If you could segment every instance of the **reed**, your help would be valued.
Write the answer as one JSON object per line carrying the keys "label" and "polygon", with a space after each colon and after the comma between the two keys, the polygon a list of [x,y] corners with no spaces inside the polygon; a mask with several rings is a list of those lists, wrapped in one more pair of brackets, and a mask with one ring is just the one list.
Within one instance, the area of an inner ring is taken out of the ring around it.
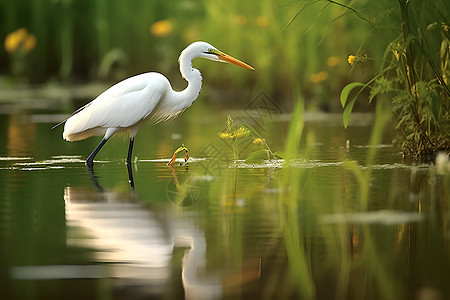
{"label": "reed", "polygon": [[[0,35],[1,39],[21,26],[37,37],[37,46],[27,62],[30,66],[26,75],[32,83],[45,83],[51,79],[58,78],[70,82],[88,82],[101,79],[115,81],[140,72],[156,70],[175,78],[179,78],[176,60],[181,50],[189,43],[196,40],[205,40],[226,51],[256,66],[257,73],[246,73],[234,68],[214,68],[202,61],[195,62],[203,71],[210,87],[217,88],[230,85],[240,91],[251,90],[264,90],[280,103],[286,103],[291,107],[300,88],[305,95],[308,107],[333,106],[330,102],[342,86],[342,80],[348,68],[344,63],[349,48],[358,46],[358,41],[348,37],[344,30],[352,33],[354,21],[342,19],[338,25],[330,25],[328,20],[337,17],[340,10],[331,6],[324,12],[318,4],[307,7],[307,15],[297,19],[286,28],[300,2],[291,2],[285,5],[269,0],[257,2],[228,1],[224,0],[174,4],[169,2],[135,1],[131,3],[116,1],[106,4],[105,0],[58,1],[3,1],[0,7],[6,18],[0,18]],[[2,74],[10,74],[10,58],[6,52],[0,52],[0,61],[5,62],[0,69]],[[162,30],[152,31],[153,26],[163,19],[168,26]],[[364,34],[364,29],[357,28],[359,37]],[[321,14],[317,19],[314,14]]]}

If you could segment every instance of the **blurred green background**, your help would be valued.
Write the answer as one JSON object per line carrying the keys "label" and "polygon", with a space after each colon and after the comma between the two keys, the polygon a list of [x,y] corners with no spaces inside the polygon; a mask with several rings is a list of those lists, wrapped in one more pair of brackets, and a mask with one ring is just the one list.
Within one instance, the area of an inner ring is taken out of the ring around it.
{"label": "blurred green background", "polygon": [[[250,1],[219,0],[215,1],[160,1],[54,0],[17,0],[0,2],[0,36],[4,44],[0,52],[0,86],[12,87],[19,83],[40,84],[54,83],[79,84],[101,81],[111,83],[141,72],[156,71],[165,74],[177,89],[183,89],[185,84],[178,72],[177,58],[182,49],[193,41],[202,40],[209,42],[221,50],[248,63],[256,68],[256,72],[244,72],[239,68],[219,66],[200,59],[194,63],[203,73],[206,87],[220,91],[225,87],[234,94],[225,101],[239,99],[239,91],[250,90],[253,95],[263,90],[289,110],[300,91],[305,97],[309,109],[340,111],[339,94],[343,86],[352,81],[365,81],[378,69],[379,62],[373,60],[352,68],[347,61],[349,55],[364,51],[371,57],[381,57],[386,47],[386,41],[390,41],[395,34],[396,19],[395,3],[386,0],[352,2],[352,6],[367,17],[374,21],[388,18],[391,26],[381,33],[343,7],[332,5],[327,1],[276,1],[272,0]],[[26,29],[28,35],[35,37],[35,41],[29,41],[29,48],[20,53],[7,51],[6,37],[21,28]]]}

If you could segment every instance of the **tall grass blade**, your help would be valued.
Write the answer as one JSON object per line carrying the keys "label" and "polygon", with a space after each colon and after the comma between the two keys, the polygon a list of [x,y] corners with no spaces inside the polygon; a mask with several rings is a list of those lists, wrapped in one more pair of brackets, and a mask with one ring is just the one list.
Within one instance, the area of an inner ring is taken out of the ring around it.
{"label": "tall grass blade", "polygon": [[285,31],[297,18],[302,12],[310,6],[320,1],[307,1],[304,5],[300,7],[282,30],[283,31]]}
{"label": "tall grass blade", "polygon": [[286,148],[285,152],[287,157],[290,158],[294,157],[298,154],[300,141],[302,134],[304,126],[304,101],[303,97],[299,94],[296,101],[289,126],[287,137]]}

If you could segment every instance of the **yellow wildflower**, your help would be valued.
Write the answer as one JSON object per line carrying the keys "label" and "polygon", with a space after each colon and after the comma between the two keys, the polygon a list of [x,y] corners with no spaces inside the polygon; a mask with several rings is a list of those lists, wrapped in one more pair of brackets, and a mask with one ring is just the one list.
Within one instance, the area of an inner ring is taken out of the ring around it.
{"label": "yellow wildflower", "polygon": [[226,130],[222,132],[219,132],[218,135],[221,139],[233,139],[240,138],[246,136],[250,134],[250,130],[246,128],[242,125],[237,129],[234,128],[234,123],[231,117],[232,116],[228,116],[226,122]]}
{"label": "yellow wildflower", "polygon": [[246,136],[250,134],[250,131],[242,126],[240,126],[235,132],[234,134],[236,138],[240,138]]}
{"label": "yellow wildflower", "polygon": [[12,53],[19,51],[24,51],[22,52],[27,53],[35,47],[36,43],[36,39],[34,35],[28,33],[25,28],[20,28],[15,31],[7,35],[4,42],[4,47],[7,52]]}
{"label": "yellow wildflower", "polygon": [[268,24],[268,19],[264,16],[258,16],[256,19],[256,25],[259,27],[266,27]]}
{"label": "yellow wildflower", "polygon": [[341,64],[341,57],[337,56],[332,56],[327,59],[327,65],[331,67],[334,67]]}
{"label": "yellow wildflower", "polygon": [[28,52],[30,51],[36,46],[37,42],[37,41],[35,36],[30,34],[24,42],[24,47],[26,52]]}
{"label": "yellow wildflower", "polygon": [[325,71],[320,71],[320,72],[313,74],[310,77],[310,81],[313,83],[318,83],[327,79],[328,77],[328,73]]}
{"label": "yellow wildflower", "polygon": [[219,132],[219,138],[224,139],[232,139],[233,137],[231,133],[227,132]]}
{"label": "yellow wildflower", "polygon": [[21,28],[7,35],[5,39],[4,46],[6,51],[10,53],[12,53],[16,51],[19,47],[22,42],[23,29],[26,33],[26,30],[22,28]]}
{"label": "yellow wildflower", "polygon": [[159,20],[151,25],[150,30],[151,34],[155,36],[161,37],[169,35],[172,31],[173,27],[172,23],[168,20]]}
{"label": "yellow wildflower", "polygon": [[264,141],[260,138],[256,138],[253,140],[253,144],[263,145],[264,143]]}
{"label": "yellow wildflower", "polygon": [[243,26],[247,24],[247,18],[243,15],[240,15],[236,16],[236,22],[239,26]]}
{"label": "yellow wildflower", "polygon": [[356,57],[353,55],[349,55],[348,59],[348,63],[353,66],[353,65],[355,62]]}
{"label": "yellow wildflower", "polygon": [[348,59],[348,63],[353,66],[355,64],[361,64],[365,63],[368,59],[368,57],[367,55],[363,50],[356,55],[349,55]]}
{"label": "yellow wildflower", "polygon": [[250,134],[250,131],[244,127],[242,126],[240,126],[237,130],[230,132],[229,131],[219,132],[218,136],[222,139],[232,139],[241,138],[246,136]]}

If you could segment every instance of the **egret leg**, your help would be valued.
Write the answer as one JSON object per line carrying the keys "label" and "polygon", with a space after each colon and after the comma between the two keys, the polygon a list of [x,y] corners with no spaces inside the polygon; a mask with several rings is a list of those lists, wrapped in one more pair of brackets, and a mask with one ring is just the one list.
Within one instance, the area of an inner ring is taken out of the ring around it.
{"label": "egret leg", "polygon": [[131,188],[134,190],[134,181],[133,177],[132,168],[131,164],[128,163],[126,164],[129,178],[129,183]]}
{"label": "egret leg", "polygon": [[94,161],[93,163],[94,158],[103,146],[108,140],[108,138],[103,138],[101,142],[100,143],[88,157],[86,160],[86,164],[88,167],[92,167],[94,163]]}
{"label": "egret leg", "polygon": [[131,137],[130,140],[128,153],[127,158],[127,162],[126,160],[127,165],[130,165],[131,164],[131,160],[133,147],[134,141],[134,137]]}

